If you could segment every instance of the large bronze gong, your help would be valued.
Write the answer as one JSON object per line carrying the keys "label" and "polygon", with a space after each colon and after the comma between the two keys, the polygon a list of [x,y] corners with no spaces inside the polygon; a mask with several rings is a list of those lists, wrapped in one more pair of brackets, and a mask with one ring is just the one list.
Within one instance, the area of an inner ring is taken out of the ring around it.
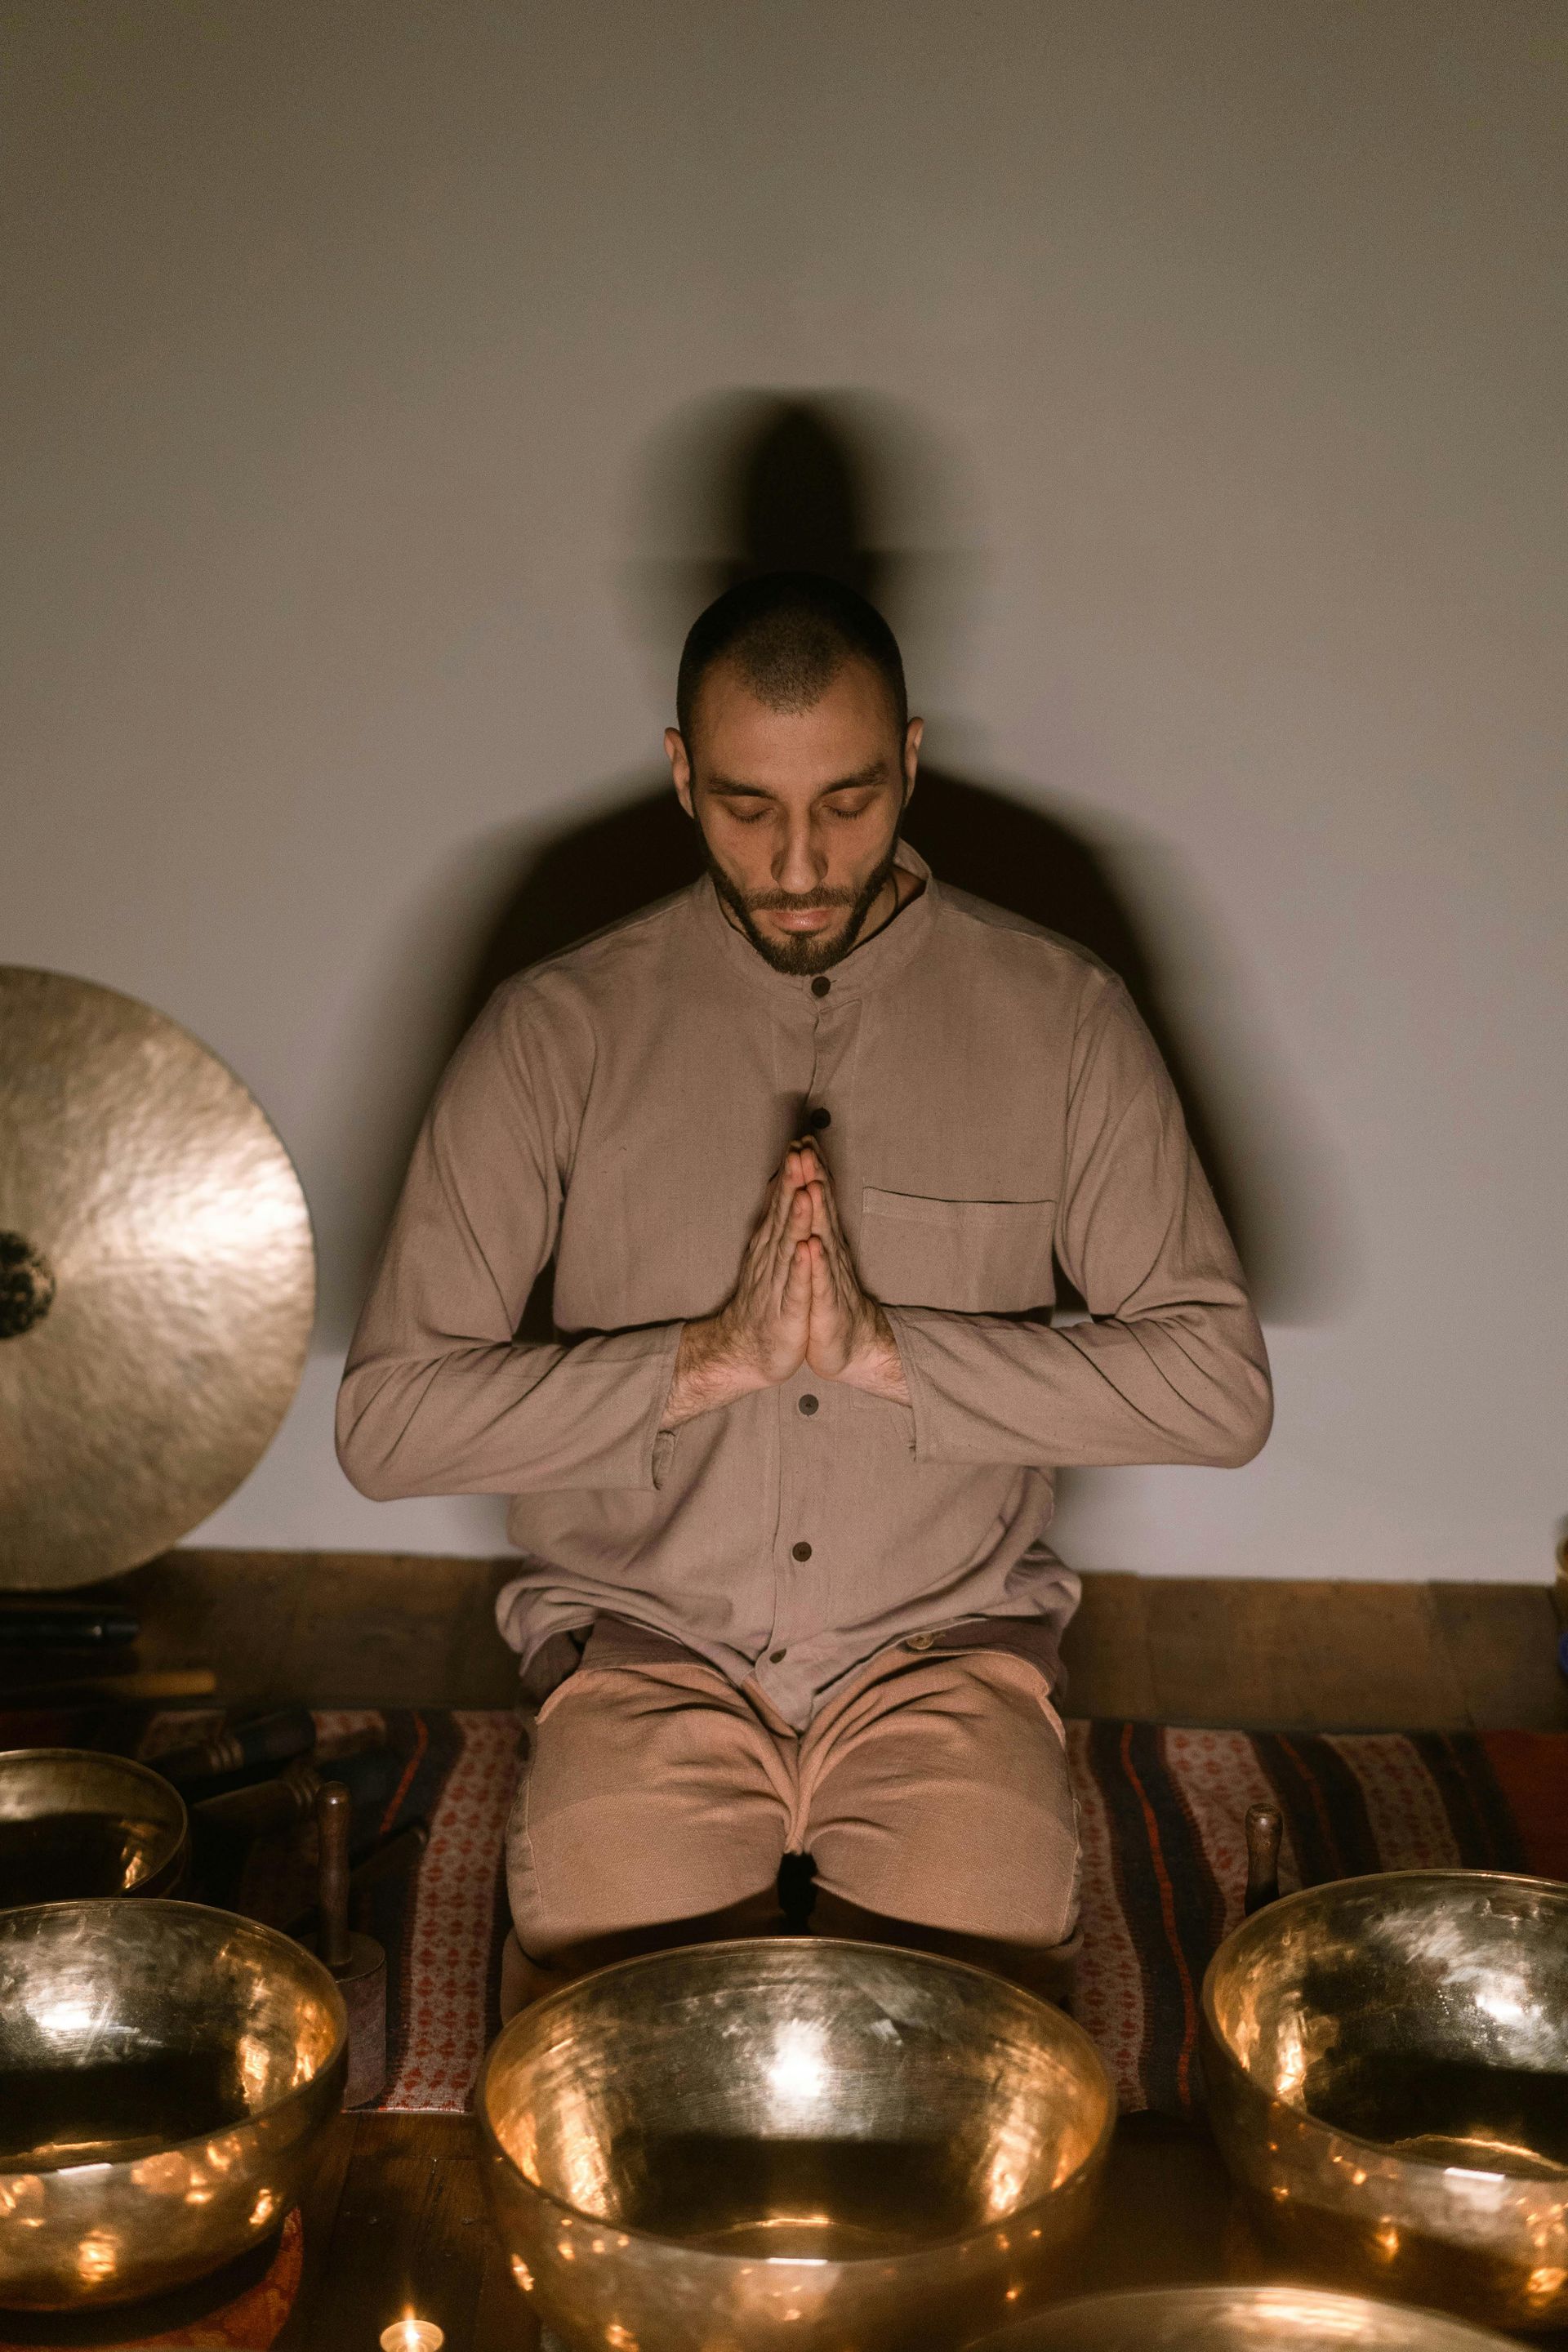
{"label": "large bronze gong", "polygon": [[253,1468],[278,1427],[303,1370],[314,1313],[314,1255],[307,1206],[289,1158],[259,1107],[233,1074],[190,1034],[142,1003],[77,978],[0,965],[0,1588],[59,1589],[117,1572],[155,1556],[212,1512]]}

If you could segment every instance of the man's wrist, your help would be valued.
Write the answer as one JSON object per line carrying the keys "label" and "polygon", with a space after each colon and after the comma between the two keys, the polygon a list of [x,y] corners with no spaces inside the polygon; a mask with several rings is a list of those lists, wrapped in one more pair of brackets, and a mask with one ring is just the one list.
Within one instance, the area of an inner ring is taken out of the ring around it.
{"label": "man's wrist", "polygon": [[857,1349],[838,1377],[842,1382],[887,1401],[909,1406],[910,1399],[896,1336],[879,1305],[869,1301],[872,1310],[865,1340]]}
{"label": "man's wrist", "polygon": [[659,1424],[660,1433],[668,1432],[698,1415],[720,1408],[770,1383],[763,1369],[743,1362],[729,1342],[721,1315],[687,1322],[679,1341],[669,1391]]}

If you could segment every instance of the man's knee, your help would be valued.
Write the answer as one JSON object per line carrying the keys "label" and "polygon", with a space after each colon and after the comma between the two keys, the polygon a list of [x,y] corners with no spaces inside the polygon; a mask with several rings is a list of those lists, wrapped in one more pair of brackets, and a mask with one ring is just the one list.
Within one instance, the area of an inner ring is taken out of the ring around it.
{"label": "man's knee", "polygon": [[824,1773],[807,1838],[820,1885],[853,1906],[947,1934],[1047,1949],[1070,1941],[1077,1925],[1080,1883],[1078,1817],[1061,1727],[1035,1666],[1011,1656],[981,1653],[950,1660],[951,1681],[938,1674],[907,1710],[895,1709],[850,1743]]}
{"label": "man's knee", "polygon": [[573,1948],[593,1948],[632,1931],[724,1915],[770,1897],[785,1836],[785,1811],[745,1749],[745,1730],[726,1709],[631,1686],[629,1673],[595,1675],[553,1696],[541,1715],[507,1832],[507,1886],[521,1949],[537,1961]]}
{"label": "man's knee", "polygon": [[998,1790],[969,1790],[965,1802],[922,1822],[887,1822],[874,1838],[847,1838],[830,1832],[813,1844],[812,1858],[823,1890],[861,1908],[947,1934],[1047,1949],[1068,1942],[1076,1929],[1079,1906],[1079,1857],[1076,1826],[1069,1816],[1008,1804]]}

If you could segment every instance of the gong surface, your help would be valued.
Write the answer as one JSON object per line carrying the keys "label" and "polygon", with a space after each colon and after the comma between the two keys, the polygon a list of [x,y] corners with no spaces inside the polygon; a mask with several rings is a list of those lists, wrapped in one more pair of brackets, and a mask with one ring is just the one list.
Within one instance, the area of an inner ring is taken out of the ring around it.
{"label": "gong surface", "polygon": [[308,1209],[290,1160],[262,1110],[237,1078],[190,1034],[142,1003],[78,978],[0,965],[0,1588],[56,1590],[114,1573],[155,1556],[217,1508],[260,1458],[293,1396],[306,1359],[314,1309],[314,1255]]}

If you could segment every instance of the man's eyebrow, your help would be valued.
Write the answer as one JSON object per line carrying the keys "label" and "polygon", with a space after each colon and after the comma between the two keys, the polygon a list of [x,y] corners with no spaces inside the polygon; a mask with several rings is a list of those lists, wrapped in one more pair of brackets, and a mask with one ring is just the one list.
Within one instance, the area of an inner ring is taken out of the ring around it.
{"label": "man's eyebrow", "polygon": [[[880,782],[888,772],[888,761],[881,757],[861,771],[837,780],[822,787],[816,797],[820,798],[839,792],[866,787]],[[774,795],[763,787],[721,775],[713,775],[707,779],[708,790],[732,797],[772,799]]]}

